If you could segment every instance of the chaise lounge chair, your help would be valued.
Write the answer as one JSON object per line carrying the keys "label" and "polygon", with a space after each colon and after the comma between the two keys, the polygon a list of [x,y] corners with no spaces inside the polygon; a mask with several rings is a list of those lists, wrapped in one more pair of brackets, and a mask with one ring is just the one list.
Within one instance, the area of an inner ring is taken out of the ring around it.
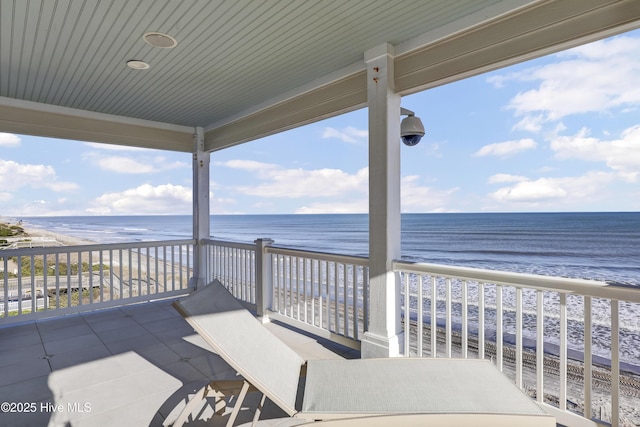
{"label": "chaise lounge chair", "polygon": [[304,360],[266,328],[228,292],[220,282],[216,281],[173,304],[196,331],[243,379],[238,381],[213,381],[195,395],[176,420],[173,426],[182,426],[204,398],[214,396],[216,414],[224,410],[226,397],[233,393],[235,402],[227,424],[233,426],[247,391],[259,391],[264,395],[253,420],[257,422],[265,397],[301,423],[318,421],[334,426],[351,425],[505,425],[555,427],[555,418],[547,414],[487,360],[467,359],[401,358],[340,360]]}

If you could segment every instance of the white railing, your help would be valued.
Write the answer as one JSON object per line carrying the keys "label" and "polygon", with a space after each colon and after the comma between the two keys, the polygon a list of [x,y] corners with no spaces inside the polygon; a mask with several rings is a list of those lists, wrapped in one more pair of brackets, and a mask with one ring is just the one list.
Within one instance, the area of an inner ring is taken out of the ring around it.
{"label": "white railing", "polygon": [[0,323],[10,323],[33,318],[53,316],[66,313],[85,311],[103,307],[119,305],[187,293],[192,275],[194,240],[171,241],[18,249],[11,249],[0,252]]}
{"label": "white railing", "polygon": [[494,360],[497,367],[557,417],[559,423],[566,425],[582,425],[590,419],[602,424],[625,425],[630,412],[635,412],[640,396],[640,378],[634,374],[621,372],[621,356],[626,353],[620,342],[621,333],[639,338],[640,330],[636,317],[640,306],[640,289],[594,281],[552,277],[397,261],[393,268],[400,273],[403,299],[405,356],[487,358]]}
{"label": "white railing", "polygon": [[226,286],[236,299],[252,304],[256,304],[256,245],[208,239],[204,239],[206,254],[206,277],[204,283],[209,283],[214,280],[218,280]]}
{"label": "white railing", "polygon": [[[640,365],[634,349],[640,341],[640,289],[632,287],[616,286],[601,282],[399,261],[392,265],[399,278],[404,329],[404,356],[488,358],[521,388],[557,417],[559,423],[567,426],[632,425],[639,422],[640,374],[629,367]],[[5,250],[0,253],[0,324],[178,295],[190,292],[195,240]],[[218,278],[239,299],[254,307],[258,315],[274,319],[357,349],[369,320],[369,271],[367,258],[298,250],[273,246],[271,240],[261,238],[252,244],[205,239],[201,248],[205,251],[205,283]]]}
{"label": "white railing", "polygon": [[[636,318],[640,308],[640,290],[632,287],[616,286],[602,282],[397,261],[392,265],[400,280],[404,326],[404,356],[489,358],[524,391],[556,417],[559,423],[567,426],[632,425],[638,422],[637,402],[640,398],[640,376],[625,367],[640,365],[627,350],[640,338],[640,321]],[[211,275],[229,287],[239,299],[255,305],[258,313],[356,348],[368,323],[368,259],[364,258],[297,250],[272,246],[272,240],[260,239],[254,245],[208,240]]]}
{"label": "white railing", "polygon": [[296,326],[302,326],[314,332],[325,331],[329,333],[329,337],[346,345],[355,346],[366,329],[368,321],[368,258],[287,249],[268,246],[264,249],[270,257],[271,282],[271,310],[270,317],[296,321]]}
{"label": "white railing", "polygon": [[354,348],[359,348],[359,340],[365,330],[368,316],[367,294],[368,288],[368,259],[364,258],[274,247],[270,239],[259,239],[253,244],[204,239],[207,263],[205,284],[216,279],[225,285],[236,298],[255,307],[257,313],[328,338]]}

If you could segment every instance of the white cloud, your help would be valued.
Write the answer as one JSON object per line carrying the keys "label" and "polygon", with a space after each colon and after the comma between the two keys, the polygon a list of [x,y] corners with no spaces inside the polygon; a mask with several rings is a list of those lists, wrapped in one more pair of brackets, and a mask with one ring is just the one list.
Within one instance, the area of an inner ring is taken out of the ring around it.
{"label": "white cloud", "polygon": [[230,168],[243,170],[250,171],[262,171],[274,169],[278,169],[279,166],[272,164],[250,160],[245,160],[238,159],[234,160],[230,160],[225,162],[219,162],[215,165],[221,166],[225,166]]}
{"label": "white cloud", "polygon": [[106,193],[94,200],[91,208],[87,209],[87,213],[106,215],[128,215],[181,214],[188,214],[192,212],[192,190],[186,187],[169,184],[154,186],[148,184],[144,184],[140,186],[120,192]]}
{"label": "white cloud", "polygon": [[235,214],[240,214],[243,212],[238,212],[237,207],[237,200],[233,198],[213,197],[213,194],[210,194],[210,210],[212,214],[224,215]]}
{"label": "white cloud", "polygon": [[558,159],[568,159],[572,158],[595,162],[603,162],[614,171],[618,173],[621,178],[631,182],[636,182],[640,176],[640,125],[636,125],[623,131],[619,139],[604,141],[590,136],[589,130],[585,128],[581,129],[575,136],[556,136],[551,142],[550,146]]}
{"label": "white cloud", "polygon": [[368,212],[368,199],[361,199],[355,200],[341,202],[313,203],[308,206],[303,206],[295,211],[296,214],[329,214],[364,213]]}
{"label": "white cloud", "polygon": [[488,178],[488,183],[493,184],[513,182],[519,182],[528,181],[527,177],[508,174],[496,174]]}
{"label": "white cloud", "polygon": [[55,169],[51,166],[28,164],[21,164],[10,160],[8,161],[0,159],[0,188],[15,191],[22,187],[43,188],[47,188],[56,192],[74,191],[79,187],[76,183],[59,181]]}
{"label": "white cloud", "polygon": [[368,137],[368,130],[361,130],[350,126],[340,130],[330,127],[326,127],[323,132],[322,137],[323,139],[336,138],[348,143],[356,143],[365,139]]}
{"label": "white cloud", "polygon": [[401,186],[401,204],[403,212],[443,212],[447,210],[444,206],[448,206],[454,193],[458,191],[458,187],[447,190],[440,190],[424,186],[418,185],[419,176],[414,175],[402,177]]}
{"label": "white cloud", "polygon": [[364,168],[353,174],[337,169],[331,169],[327,168],[311,170],[300,169],[286,169],[276,165],[253,161],[243,160],[232,160],[221,164],[225,166],[250,171],[257,173],[262,182],[249,186],[236,186],[233,190],[246,195],[273,198],[329,197],[340,196],[351,192],[366,193],[368,186],[368,168]]}
{"label": "white cloud", "polygon": [[0,202],[5,202],[11,200],[12,196],[12,194],[8,192],[0,192]]}
{"label": "white cloud", "polygon": [[[262,181],[250,186],[237,186],[232,189],[241,194],[274,199],[281,198],[299,199],[310,198],[331,198],[326,202],[315,201],[296,209],[295,213],[357,213],[368,212],[368,168],[363,168],[352,174],[338,169],[319,169],[311,170],[282,168],[276,165],[257,162],[237,160],[223,163],[226,166],[238,168],[255,172]],[[413,175],[402,178],[401,185],[402,209],[406,212],[421,212],[442,211],[450,201],[453,193],[458,189],[441,190],[419,185],[419,176]]]}
{"label": "white cloud", "polygon": [[497,200],[503,202],[525,202],[527,203],[545,201],[552,199],[562,198],[566,197],[567,193],[559,184],[558,182],[547,178],[542,178],[535,181],[522,181],[511,187],[504,187],[492,193],[492,197]]}
{"label": "white cloud", "polygon": [[547,208],[551,210],[558,210],[562,206],[578,206],[592,203],[607,196],[603,189],[616,178],[610,173],[595,171],[576,177],[541,178],[534,180],[521,180],[511,186],[503,187],[490,194],[490,198],[507,205],[516,205]]}
{"label": "white cloud", "polygon": [[519,140],[509,141],[504,142],[489,144],[482,147],[473,155],[477,157],[494,156],[505,157],[524,151],[536,148],[537,145],[535,141],[531,139],[523,139]]}
{"label": "white cloud", "polygon": [[186,168],[190,166],[183,162],[178,161],[170,162],[163,156],[148,157],[144,156],[137,159],[131,157],[119,156],[103,156],[97,153],[87,153],[84,157],[95,163],[102,170],[124,174],[143,174],[156,173],[179,168]]}
{"label": "white cloud", "polygon": [[537,87],[519,93],[511,99],[508,108],[513,110],[517,116],[525,116],[515,127],[516,129],[538,131],[540,123],[559,120],[570,115],[592,112],[602,113],[615,108],[628,108],[640,105],[640,39],[627,36],[623,36],[596,42],[565,51],[556,56],[561,60],[557,62],[507,75],[493,76],[487,80],[498,88],[510,80],[525,82],[539,82]]}
{"label": "white cloud", "polygon": [[512,131],[513,130],[527,131],[533,133],[537,133],[541,131],[544,119],[543,115],[527,115],[512,127]]}
{"label": "white cloud", "polygon": [[141,163],[135,160],[125,157],[111,156],[97,159],[96,162],[100,168],[104,170],[118,173],[137,174],[154,173],[154,168],[152,165]]}
{"label": "white cloud", "polygon": [[21,142],[21,138],[15,134],[7,133],[0,132],[0,147],[15,147],[19,146]]}

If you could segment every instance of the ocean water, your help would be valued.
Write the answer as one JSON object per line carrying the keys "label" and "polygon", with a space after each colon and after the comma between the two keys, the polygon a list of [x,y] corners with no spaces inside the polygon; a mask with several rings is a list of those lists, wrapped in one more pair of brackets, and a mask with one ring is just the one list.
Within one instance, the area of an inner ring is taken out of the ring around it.
{"label": "ocean water", "polygon": [[[483,213],[479,214],[406,214],[402,216],[402,258],[409,261],[453,265],[556,276],[599,280],[626,286],[640,287],[640,213]],[[235,216],[211,216],[211,234],[213,238],[249,243],[258,238],[272,238],[275,245],[315,251],[364,256],[368,255],[368,215],[239,215]],[[192,237],[192,218],[188,216],[90,216],[86,217],[52,217],[22,218],[25,225],[105,243],[184,239]],[[640,305],[625,303],[621,307],[621,360],[635,371],[640,371]],[[594,353],[604,360],[610,359],[609,302],[593,300],[593,339]],[[568,301],[570,350],[582,350],[582,299],[570,297]],[[535,311],[528,310],[525,303],[525,338],[535,339]],[[547,322],[549,333],[545,332],[545,341],[553,345],[560,341],[553,325],[559,320],[551,313]],[[505,292],[505,304],[512,304],[513,294]],[[553,298],[545,301],[552,308],[557,302]],[[490,319],[492,311],[489,307],[487,315]],[[506,323],[510,314],[505,313]]]}
{"label": "ocean water", "polygon": [[[406,260],[568,277],[594,279],[640,287],[640,213],[481,213],[477,214],[403,214],[402,219],[402,258]],[[364,256],[368,254],[368,215],[245,215],[211,216],[211,234],[213,238],[251,243],[258,238],[272,238],[276,245],[325,252]],[[74,217],[44,217],[22,218],[26,225],[45,229],[102,243],[183,239],[192,237],[192,220],[190,216],[80,216]]]}

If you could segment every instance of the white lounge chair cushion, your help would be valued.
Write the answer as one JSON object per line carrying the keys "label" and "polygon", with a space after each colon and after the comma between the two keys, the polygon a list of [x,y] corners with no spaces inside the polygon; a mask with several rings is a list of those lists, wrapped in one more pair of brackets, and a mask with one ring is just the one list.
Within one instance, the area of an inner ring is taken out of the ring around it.
{"label": "white lounge chair cushion", "polygon": [[305,363],[304,359],[269,331],[223,287],[219,281],[215,282],[191,294],[174,305],[207,343],[232,367],[249,382],[290,415],[297,413],[295,407],[301,368]]}
{"label": "white lounge chair cushion", "polygon": [[487,360],[396,358],[386,359],[333,360],[312,360],[308,362],[305,392],[302,409],[303,414],[317,415],[319,419],[331,418],[332,414],[344,415],[393,414],[443,414],[447,413],[504,414],[536,416],[545,415],[544,411],[502,374]]}

